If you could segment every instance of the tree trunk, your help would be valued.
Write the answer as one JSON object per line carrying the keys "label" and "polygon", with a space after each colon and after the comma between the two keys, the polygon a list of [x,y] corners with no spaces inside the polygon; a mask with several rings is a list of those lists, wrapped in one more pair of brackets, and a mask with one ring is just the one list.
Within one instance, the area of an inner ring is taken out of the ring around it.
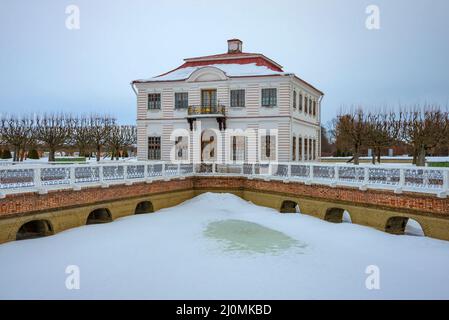
{"label": "tree trunk", "polygon": [[13,162],[18,162],[19,158],[19,148],[17,147],[15,147],[14,150]]}
{"label": "tree trunk", "polygon": [[377,159],[379,165],[381,162],[381,150],[380,147],[377,151]]}
{"label": "tree trunk", "polygon": [[424,146],[421,146],[419,150],[419,152],[417,158],[416,165],[419,166],[425,166],[425,160],[426,152]]}
{"label": "tree trunk", "polygon": [[355,165],[359,165],[359,157],[360,157],[358,148],[356,148],[353,155],[354,163]]}
{"label": "tree trunk", "polygon": [[50,162],[55,161],[55,150],[51,148],[50,148],[49,152],[49,156],[48,161]]}
{"label": "tree trunk", "polygon": [[376,153],[372,152],[372,163],[374,166],[375,162],[375,154]]}
{"label": "tree trunk", "polygon": [[99,162],[100,160],[101,146],[99,145],[97,145],[96,152],[96,161]]}

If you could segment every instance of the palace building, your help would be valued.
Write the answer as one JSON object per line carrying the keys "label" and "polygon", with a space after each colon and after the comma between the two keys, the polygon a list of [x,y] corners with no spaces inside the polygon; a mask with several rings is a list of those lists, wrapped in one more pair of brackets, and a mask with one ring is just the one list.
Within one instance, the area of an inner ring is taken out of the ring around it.
{"label": "palace building", "polygon": [[[137,112],[138,160],[171,160],[174,155],[177,159],[207,161],[318,161],[320,156],[320,121],[322,92],[293,73],[285,72],[281,65],[262,54],[243,52],[240,39],[230,39],[228,43],[227,53],[185,59],[181,66],[156,77],[132,81],[131,85],[137,96]],[[249,137],[248,132],[255,133],[254,137]],[[255,154],[248,151],[251,147]]]}

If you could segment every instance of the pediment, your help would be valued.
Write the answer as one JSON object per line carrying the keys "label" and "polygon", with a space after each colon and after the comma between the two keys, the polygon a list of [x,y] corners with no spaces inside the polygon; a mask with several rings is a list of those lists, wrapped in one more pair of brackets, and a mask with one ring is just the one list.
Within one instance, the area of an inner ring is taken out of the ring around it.
{"label": "pediment", "polygon": [[200,68],[193,72],[187,80],[189,82],[200,82],[219,81],[223,81],[228,79],[228,78],[224,72],[218,68],[207,66],[209,67],[204,67]]}

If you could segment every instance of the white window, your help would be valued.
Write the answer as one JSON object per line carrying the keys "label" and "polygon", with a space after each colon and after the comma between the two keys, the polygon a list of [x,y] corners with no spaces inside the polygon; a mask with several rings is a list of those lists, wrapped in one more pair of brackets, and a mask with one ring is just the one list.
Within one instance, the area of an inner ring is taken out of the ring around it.
{"label": "white window", "polygon": [[236,90],[231,90],[230,93],[230,99],[231,103],[230,106],[233,107],[245,107],[245,90],[243,89],[240,89]]}
{"label": "white window", "polygon": [[176,160],[187,160],[188,158],[188,137],[186,136],[177,136],[175,140],[175,156]]}
{"label": "white window", "polygon": [[186,92],[178,92],[180,93],[175,93],[175,109],[183,109],[188,107],[188,93]]}
{"label": "white window", "polygon": [[275,160],[277,159],[276,154],[276,136],[272,135],[264,135],[266,136],[261,136],[261,159],[262,161]]}
{"label": "white window", "polygon": [[277,106],[277,89],[275,88],[265,88],[263,89],[262,90],[262,94],[261,105],[264,107],[273,107]]}
{"label": "white window", "polygon": [[159,93],[151,93],[153,94],[148,94],[148,109],[151,110],[157,109],[161,109],[161,94]]}
{"label": "white window", "polygon": [[231,136],[231,142],[230,140],[231,146],[231,161],[245,161],[247,157],[246,154],[246,137],[244,136]]}

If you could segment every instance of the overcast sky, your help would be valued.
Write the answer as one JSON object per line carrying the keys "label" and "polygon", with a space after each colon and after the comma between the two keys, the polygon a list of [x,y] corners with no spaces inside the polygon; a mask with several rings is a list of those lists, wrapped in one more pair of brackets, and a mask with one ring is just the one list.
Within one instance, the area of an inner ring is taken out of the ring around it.
{"label": "overcast sky", "polygon": [[[123,123],[134,123],[136,116],[136,100],[129,84],[131,80],[152,77],[181,65],[183,58],[225,52],[227,38],[240,38],[243,42],[244,51],[262,53],[284,66],[284,71],[293,72],[326,93],[322,104],[323,122],[330,120],[342,106],[362,105],[368,108],[409,104],[438,103],[446,107],[449,102],[449,0],[358,0],[246,1],[242,0],[210,1],[66,0],[0,0],[0,112],[106,112],[114,115]],[[365,25],[367,5],[376,4],[380,10],[380,30],[368,30]],[[66,29],[66,5],[76,4],[80,10],[80,30]]]}

